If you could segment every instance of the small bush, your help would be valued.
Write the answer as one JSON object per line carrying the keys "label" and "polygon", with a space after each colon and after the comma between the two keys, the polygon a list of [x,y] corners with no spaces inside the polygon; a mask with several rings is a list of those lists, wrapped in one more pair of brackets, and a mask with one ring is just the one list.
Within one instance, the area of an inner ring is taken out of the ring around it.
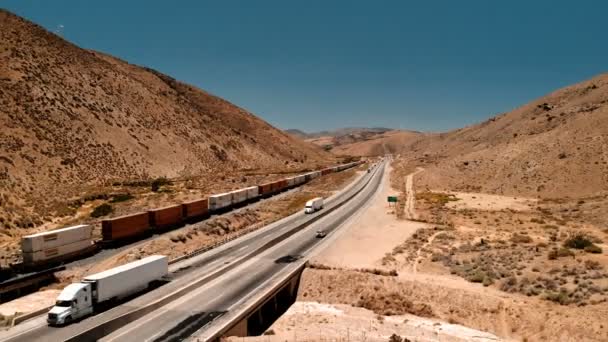
{"label": "small bush", "polygon": [[557,249],[554,249],[549,252],[548,257],[549,260],[554,260],[561,257],[574,256],[573,252],[567,248],[561,248]]}
{"label": "small bush", "polygon": [[584,250],[586,252],[591,253],[598,254],[602,253],[602,248],[594,244],[592,244],[590,245],[585,247]]}
{"label": "small bush", "polygon": [[564,244],[565,247],[576,249],[584,249],[589,246],[593,245],[593,242],[586,236],[582,234],[578,234],[566,240]]}
{"label": "small bush", "polygon": [[519,234],[515,233],[511,238],[511,241],[515,243],[530,243],[532,242],[532,238],[528,235],[524,234]]}
{"label": "small bush", "polygon": [[561,292],[549,292],[545,294],[545,299],[558,303],[562,305],[566,305],[569,304],[570,300],[567,293],[563,291],[559,291]]}
{"label": "small bush", "polygon": [[105,216],[113,212],[113,207],[109,204],[105,203],[96,207],[90,215],[91,217],[95,218]]}
{"label": "small bush", "polygon": [[168,179],[164,177],[160,177],[152,181],[151,186],[151,191],[156,192],[164,185],[171,184],[171,183]]}
{"label": "small bush", "polygon": [[392,334],[389,338],[389,342],[404,342],[403,338],[400,336],[396,334]]}
{"label": "small bush", "polygon": [[134,198],[135,197],[128,193],[124,193],[126,194],[120,194],[114,195],[110,201],[110,203],[117,203],[126,201],[130,200]]}

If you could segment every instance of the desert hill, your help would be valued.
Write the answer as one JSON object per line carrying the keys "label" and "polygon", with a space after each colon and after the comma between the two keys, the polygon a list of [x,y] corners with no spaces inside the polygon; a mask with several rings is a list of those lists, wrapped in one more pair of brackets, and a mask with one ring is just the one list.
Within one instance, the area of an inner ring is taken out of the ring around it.
{"label": "desert hill", "polygon": [[315,167],[333,162],[333,158],[321,149],[292,137],[244,110],[220,98],[153,70],[133,65],[102,53],[82,49],[32,23],[6,11],[0,10],[0,141],[0,227],[21,226],[41,223],[44,217],[56,215],[53,211],[55,200],[65,201],[81,194],[89,187],[118,181],[199,175],[212,179],[241,170],[292,170]]}
{"label": "desert hill", "polygon": [[377,156],[395,152],[404,144],[408,143],[413,139],[422,135],[420,132],[391,130],[387,128],[376,127],[374,128],[344,128],[331,131],[325,131],[312,133],[308,133],[295,129],[285,130],[291,135],[322,147],[327,150],[331,150],[335,155]]}
{"label": "desert hill", "polygon": [[402,145],[399,151],[406,159],[425,166],[428,170],[419,176],[421,186],[431,188],[446,188],[454,190],[471,190],[491,193],[546,197],[576,197],[593,196],[608,190],[608,74],[603,74],[591,79],[556,91],[510,112],[499,115],[479,124],[445,133],[429,135]]}

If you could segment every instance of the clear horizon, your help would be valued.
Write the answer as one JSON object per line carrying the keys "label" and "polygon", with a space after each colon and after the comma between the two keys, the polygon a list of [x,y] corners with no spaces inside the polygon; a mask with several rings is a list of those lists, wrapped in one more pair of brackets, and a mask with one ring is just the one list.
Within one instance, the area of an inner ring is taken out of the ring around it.
{"label": "clear horizon", "polygon": [[362,1],[310,1],[305,3],[228,1],[183,1],[177,6],[158,1],[143,1],[88,3],[71,0],[52,2],[5,0],[2,7],[59,34],[79,46],[108,53],[132,63],[152,68],[217,95],[253,113],[279,128],[313,132],[348,127],[381,127],[422,131],[442,131],[463,127],[513,109],[555,90],[607,71],[608,44],[604,43],[604,17],[608,4],[600,1],[567,2],[563,1],[512,1],[507,3],[434,1],[426,2],[384,1],[381,6]]}

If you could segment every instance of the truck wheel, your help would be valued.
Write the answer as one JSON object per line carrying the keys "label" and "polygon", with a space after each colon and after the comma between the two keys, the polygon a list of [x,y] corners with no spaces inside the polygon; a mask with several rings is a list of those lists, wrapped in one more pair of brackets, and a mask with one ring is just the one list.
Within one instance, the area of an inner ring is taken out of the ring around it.
{"label": "truck wheel", "polygon": [[67,325],[71,323],[72,321],[72,316],[67,316],[64,321],[64,324]]}

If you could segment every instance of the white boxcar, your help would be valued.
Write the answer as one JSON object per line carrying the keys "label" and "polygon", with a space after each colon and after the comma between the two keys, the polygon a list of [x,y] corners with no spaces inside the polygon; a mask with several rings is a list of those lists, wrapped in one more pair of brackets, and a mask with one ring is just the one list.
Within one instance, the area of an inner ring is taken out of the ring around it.
{"label": "white boxcar", "polygon": [[257,186],[253,186],[245,189],[246,191],[247,189],[247,199],[250,200],[258,197],[259,195],[259,187]]}
{"label": "white boxcar", "polygon": [[75,242],[46,249],[32,252],[22,252],[23,262],[27,265],[31,265],[71,255],[75,255],[79,252],[83,251],[92,247],[92,242],[90,239]]}
{"label": "white boxcar", "polygon": [[39,233],[22,237],[21,242],[21,248],[23,252],[28,252],[30,253],[44,250],[85,240],[91,241],[92,231],[92,226],[88,225],[79,225],[70,227]]}
{"label": "white boxcar", "polygon": [[292,187],[296,185],[295,181],[296,179],[296,177],[288,177],[290,178],[286,178],[287,184],[288,187]]}
{"label": "white boxcar", "polygon": [[216,210],[228,207],[232,204],[232,194],[230,193],[221,193],[223,194],[219,194],[211,195],[209,196],[208,201],[209,210],[214,211],[212,210]]}
{"label": "white boxcar", "polygon": [[124,297],[147,287],[150,282],[158,279],[168,274],[168,257],[161,255],[153,255],[106,271],[85,277],[82,282],[93,284],[93,294],[96,303],[102,302],[111,299]]}
{"label": "white boxcar", "polygon": [[248,193],[246,187],[245,189],[241,189],[235,190],[229,193],[232,195],[232,204],[236,204],[241,203],[247,201],[248,196],[247,198]]}
{"label": "white boxcar", "polygon": [[306,180],[306,176],[304,175],[300,175],[295,177],[295,184],[298,185],[303,184],[305,181]]}

